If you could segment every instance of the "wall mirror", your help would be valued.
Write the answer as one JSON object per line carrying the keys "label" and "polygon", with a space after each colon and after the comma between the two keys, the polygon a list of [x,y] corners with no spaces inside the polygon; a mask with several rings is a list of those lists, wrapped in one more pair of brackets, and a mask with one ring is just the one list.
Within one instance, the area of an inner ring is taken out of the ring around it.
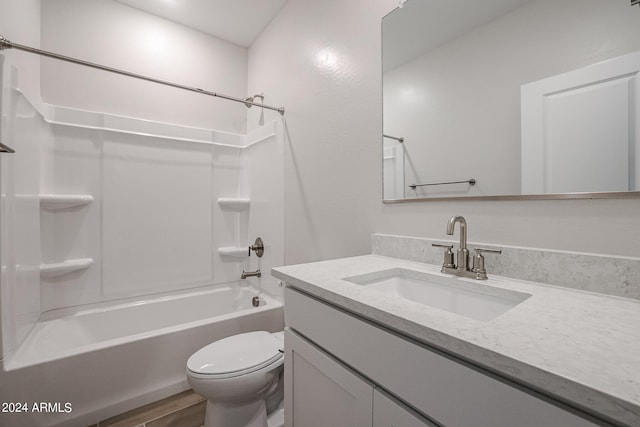
{"label": "wall mirror", "polygon": [[459,198],[469,199],[640,197],[640,88],[640,6],[629,0],[408,0],[382,19],[383,95],[383,138],[384,202]]}

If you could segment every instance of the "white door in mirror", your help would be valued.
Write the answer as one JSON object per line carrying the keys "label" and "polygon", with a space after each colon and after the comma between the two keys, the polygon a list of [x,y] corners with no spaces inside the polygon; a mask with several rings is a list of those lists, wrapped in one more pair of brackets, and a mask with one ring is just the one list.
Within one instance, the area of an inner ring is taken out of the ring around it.
{"label": "white door in mirror", "polygon": [[636,138],[637,130],[640,125],[640,96],[634,88],[640,83],[640,51],[531,83],[522,85],[522,194],[533,194],[592,192],[637,191],[640,187],[640,164]]}

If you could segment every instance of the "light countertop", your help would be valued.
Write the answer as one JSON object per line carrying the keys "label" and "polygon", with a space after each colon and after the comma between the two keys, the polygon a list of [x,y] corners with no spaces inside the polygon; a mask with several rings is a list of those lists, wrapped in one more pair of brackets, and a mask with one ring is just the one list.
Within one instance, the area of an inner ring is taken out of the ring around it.
{"label": "light countertop", "polygon": [[[438,266],[373,255],[273,268],[272,275],[303,291],[424,343],[438,348],[591,413],[595,412],[622,425],[640,426],[640,301],[490,275],[489,279],[480,283],[498,288],[530,294],[529,298],[490,321],[479,321],[397,297],[393,297],[343,279],[349,277],[397,268],[445,276]],[[474,279],[458,279],[478,284]]]}

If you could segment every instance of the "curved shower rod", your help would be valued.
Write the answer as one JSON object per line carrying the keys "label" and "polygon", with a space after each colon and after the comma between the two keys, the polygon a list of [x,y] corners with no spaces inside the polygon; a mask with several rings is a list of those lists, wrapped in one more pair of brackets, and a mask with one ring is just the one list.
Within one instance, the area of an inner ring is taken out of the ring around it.
{"label": "curved shower rod", "polygon": [[15,49],[37,54],[43,56],[110,72],[134,78],[164,85],[207,95],[221,98],[245,104],[249,108],[254,105],[263,108],[276,111],[283,115],[285,111],[284,107],[275,107],[259,103],[253,102],[253,97],[242,99],[214,92],[206,91],[202,89],[174,83],[134,73],[97,64],[62,55],[8,41],[4,36],[0,35],[0,50],[11,49]]}

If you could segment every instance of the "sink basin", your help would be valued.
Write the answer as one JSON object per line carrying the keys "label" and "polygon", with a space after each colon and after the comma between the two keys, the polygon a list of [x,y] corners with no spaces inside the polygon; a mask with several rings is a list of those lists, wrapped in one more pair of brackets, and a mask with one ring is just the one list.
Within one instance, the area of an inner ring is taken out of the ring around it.
{"label": "sink basin", "polygon": [[525,300],[532,295],[477,283],[471,283],[455,277],[449,277],[403,269],[392,269],[362,275],[344,278],[346,280],[393,297],[404,299],[481,321],[489,321],[504,313]]}

